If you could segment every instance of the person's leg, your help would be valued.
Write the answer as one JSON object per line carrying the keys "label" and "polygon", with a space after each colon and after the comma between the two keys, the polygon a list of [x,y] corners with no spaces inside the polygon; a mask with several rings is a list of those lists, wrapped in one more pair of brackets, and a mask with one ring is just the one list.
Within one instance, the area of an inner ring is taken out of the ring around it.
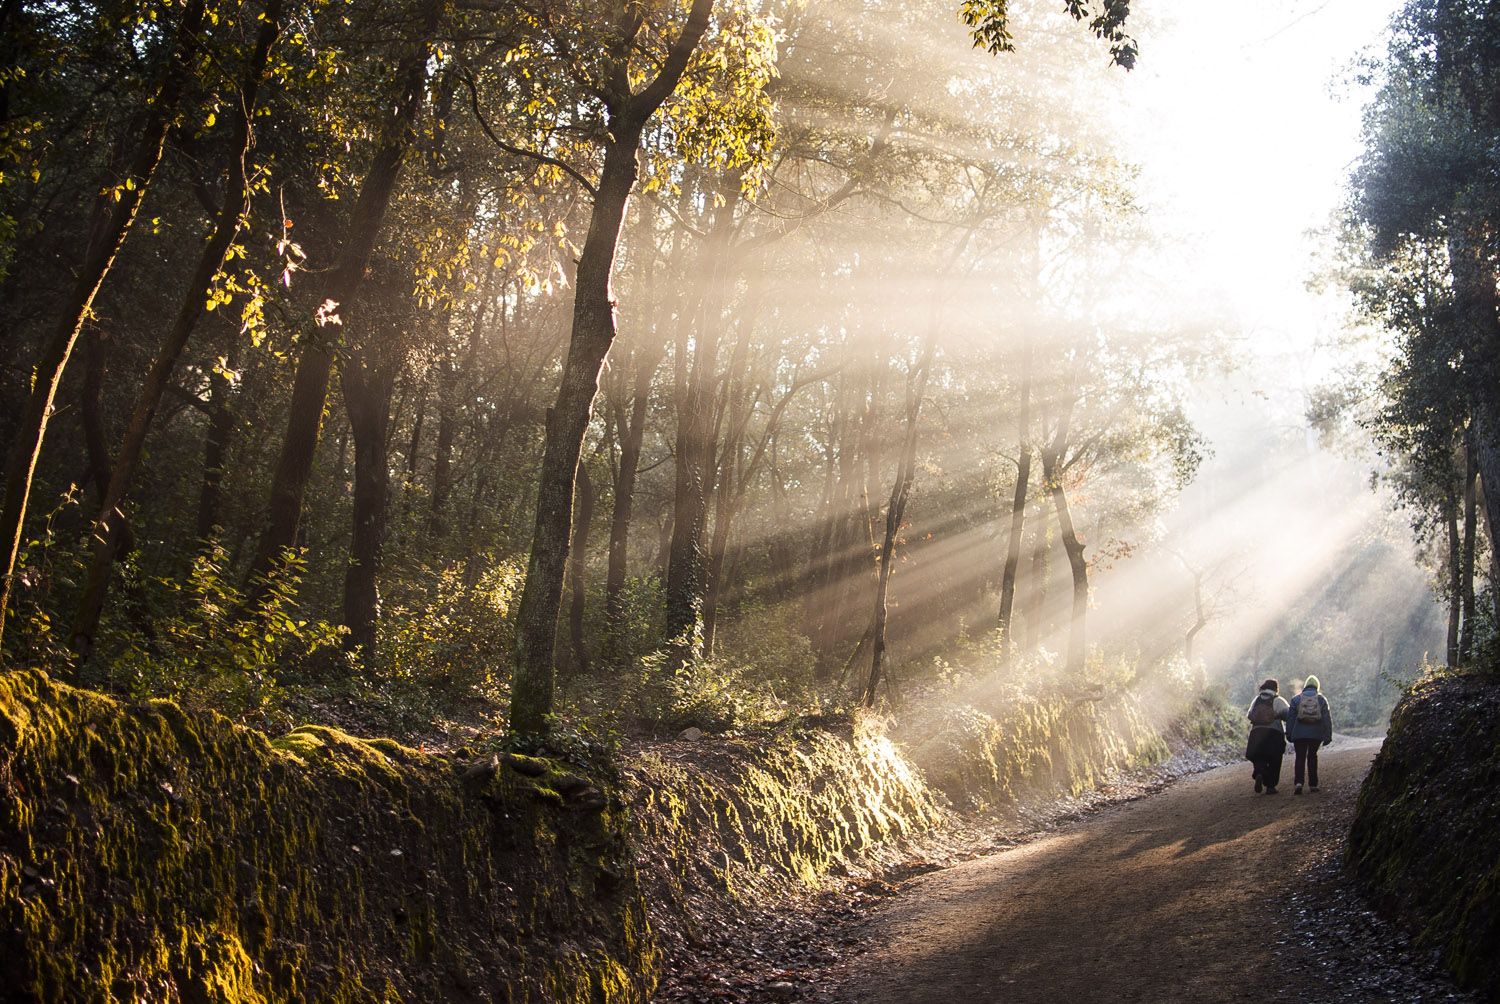
{"label": "person's leg", "polygon": [[1299,786],[1304,783],[1305,769],[1307,754],[1307,740],[1295,740],[1294,744],[1295,752],[1294,775],[1294,783]]}
{"label": "person's leg", "polygon": [[1275,753],[1268,756],[1266,763],[1262,770],[1262,778],[1269,790],[1274,791],[1279,783],[1282,765],[1282,753]]}
{"label": "person's leg", "polygon": [[1315,789],[1319,786],[1318,763],[1318,757],[1320,742],[1316,740],[1310,740],[1306,742],[1308,747],[1307,756],[1307,780],[1311,788]]}

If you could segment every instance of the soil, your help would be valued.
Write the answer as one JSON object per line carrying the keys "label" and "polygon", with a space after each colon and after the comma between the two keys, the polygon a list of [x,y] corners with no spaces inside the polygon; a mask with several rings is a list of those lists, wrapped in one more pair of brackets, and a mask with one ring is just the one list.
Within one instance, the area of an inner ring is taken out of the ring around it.
{"label": "soil", "polygon": [[1294,796],[1289,755],[1278,795],[1254,795],[1248,764],[1231,765],[1181,780],[1150,797],[1115,806],[1016,847],[912,878],[869,911],[857,911],[843,931],[835,924],[824,932],[827,942],[862,944],[808,983],[793,982],[784,999],[893,1004],[1170,1001],[1174,1002],[1468,1000],[1427,959],[1412,957],[1400,935],[1373,918],[1336,866],[1359,787],[1380,742],[1342,738],[1321,753],[1321,791]]}

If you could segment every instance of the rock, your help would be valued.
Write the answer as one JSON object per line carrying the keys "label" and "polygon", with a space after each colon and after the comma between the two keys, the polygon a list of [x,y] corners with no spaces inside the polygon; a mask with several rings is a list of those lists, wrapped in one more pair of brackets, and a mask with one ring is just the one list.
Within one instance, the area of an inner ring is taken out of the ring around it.
{"label": "rock", "polygon": [[553,779],[550,786],[565,796],[571,796],[582,792],[593,787],[592,783],[586,778],[573,774],[560,774]]}
{"label": "rock", "polygon": [[785,981],[778,981],[766,985],[765,989],[768,994],[777,999],[784,1000],[793,999],[797,994],[797,989],[793,983]]}
{"label": "rock", "polygon": [[505,764],[515,772],[528,777],[539,777],[548,772],[549,766],[545,760],[514,753],[507,753],[505,757]]}
{"label": "rock", "polygon": [[702,730],[696,727],[689,727],[681,732],[678,737],[680,740],[695,741],[701,739],[704,734]]}
{"label": "rock", "polygon": [[477,785],[485,783],[495,776],[499,768],[498,757],[493,757],[477,760],[463,770],[461,777],[462,783]]}
{"label": "rock", "polygon": [[591,811],[602,811],[608,804],[607,797],[597,789],[591,788],[577,794],[571,803],[572,807],[580,810]]}

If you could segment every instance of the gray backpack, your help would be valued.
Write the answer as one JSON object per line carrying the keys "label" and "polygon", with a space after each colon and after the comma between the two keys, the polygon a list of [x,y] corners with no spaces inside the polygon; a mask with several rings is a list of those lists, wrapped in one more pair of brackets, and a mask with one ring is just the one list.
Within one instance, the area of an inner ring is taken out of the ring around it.
{"label": "gray backpack", "polygon": [[1304,724],[1320,724],[1323,718],[1321,708],[1321,699],[1317,693],[1304,693],[1299,699],[1297,709],[1297,722]]}

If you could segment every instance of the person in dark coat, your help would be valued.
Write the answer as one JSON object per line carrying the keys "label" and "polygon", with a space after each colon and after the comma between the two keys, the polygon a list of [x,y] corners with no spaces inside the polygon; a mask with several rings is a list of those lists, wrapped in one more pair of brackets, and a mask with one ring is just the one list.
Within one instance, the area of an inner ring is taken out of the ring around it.
{"label": "person in dark coat", "polygon": [[1294,783],[1294,794],[1301,796],[1305,777],[1311,792],[1317,792],[1319,787],[1318,754],[1320,747],[1329,745],[1332,739],[1333,727],[1330,708],[1326,699],[1320,692],[1320,682],[1314,674],[1305,679],[1303,690],[1291,700],[1286,717],[1291,740],[1295,748]]}
{"label": "person in dark coat", "polygon": [[1252,762],[1256,793],[1276,794],[1281,772],[1282,761],[1286,748],[1286,737],[1283,724],[1287,719],[1290,708],[1288,702],[1279,696],[1279,682],[1273,678],[1263,682],[1259,693],[1248,709],[1247,716],[1251,723],[1245,757]]}

